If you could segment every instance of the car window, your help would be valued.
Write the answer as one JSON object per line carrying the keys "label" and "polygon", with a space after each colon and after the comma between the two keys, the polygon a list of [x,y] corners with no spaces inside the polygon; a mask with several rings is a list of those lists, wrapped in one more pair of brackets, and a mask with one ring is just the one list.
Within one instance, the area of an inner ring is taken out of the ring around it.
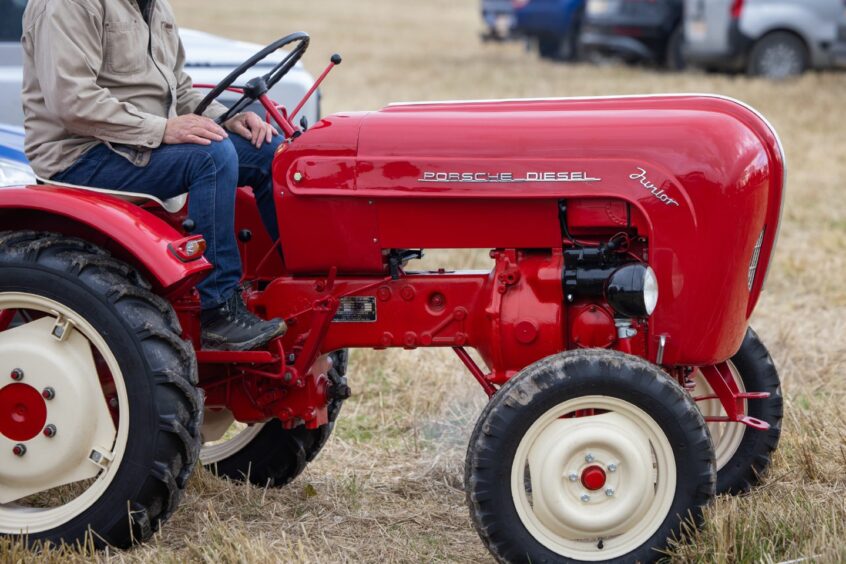
{"label": "car window", "polygon": [[27,0],[0,0],[0,42],[19,42],[22,34],[22,18]]}

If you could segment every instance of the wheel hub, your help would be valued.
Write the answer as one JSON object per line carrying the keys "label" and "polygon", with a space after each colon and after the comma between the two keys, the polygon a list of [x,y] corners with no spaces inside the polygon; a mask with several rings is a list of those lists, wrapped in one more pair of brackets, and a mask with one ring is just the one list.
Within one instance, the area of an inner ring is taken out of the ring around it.
{"label": "wheel hub", "polygon": [[[609,537],[627,530],[641,519],[655,497],[653,459],[649,440],[641,430],[626,418],[615,413],[607,413],[600,415],[559,419],[549,424],[536,439],[528,454],[534,511],[538,519],[550,530],[565,538],[577,539],[594,536]],[[605,488],[606,493],[596,493]]]}
{"label": "wheel hub", "polygon": [[602,489],[606,483],[606,472],[600,465],[593,465],[583,469],[581,476],[581,483],[587,490],[594,491]]}
{"label": "wheel hub", "polygon": [[47,416],[47,408],[45,400],[37,390],[28,384],[20,383],[12,383],[0,389],[0,435],[13,441],[28,441],[39,435],[45,427]]}
{"label": "wheel hub", "polygon": [[[42,491],[97,476],[109,464],[116,435],[116,429],[102,391],[90,342],[65,319],[47,316],[0,333],[0,374],[23,373],[19,380],[0,389],[0,504],[12,502]],[[61,325],[62,332],[55,331]]]}

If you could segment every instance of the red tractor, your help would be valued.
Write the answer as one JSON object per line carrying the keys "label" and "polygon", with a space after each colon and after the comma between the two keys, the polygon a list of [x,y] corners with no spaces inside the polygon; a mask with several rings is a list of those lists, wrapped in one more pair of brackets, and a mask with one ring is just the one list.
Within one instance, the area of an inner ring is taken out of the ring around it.
{"label": "red tractor", "polygon": [[[778,373],[749,321],[761,293],[778,232],[785,176],[784,156],[776,133],[758,113],[737,101],[709,95],[686,95],[398,104],[375,112],[334,114],[309,127],[266,98],[266,91],[308,48],[308,35],[295,33],[267,47],[210,92],[210,101],[266,55],[288,44],[295,45],[276,69],[241,86],[242,107],[259,100],[287,137],[272,165],[281,240],[273,243],[263,229],[251,189],[239,189],[236,224],[241,243],[244,299],[257,315],[285,318],[289,332],[260,351],[226,352],[201,349],[196,284],[211,268],[203,256],[204,243],[178,205],[139,196],[49,184],[0,189],[0,376],[0,491],[0,535],[26,535],[28,541],[77,542],[91,530],[96,543],[123,547],[146,539],[172,515],[198,460],[225,477],[280,487],[294,479],[324,446],[349,389],[345,374],[347,348],[450,347],[490,398],[471,437],[466,460],[467,503],[477,532],[497,560],[542,562],[656,559],[687,520],[696,523],[715,494],[746,492],[765,471],[778,442],[782,409]],[[424,249],[489,249],[491,266],[488,271],[411,270]]]}

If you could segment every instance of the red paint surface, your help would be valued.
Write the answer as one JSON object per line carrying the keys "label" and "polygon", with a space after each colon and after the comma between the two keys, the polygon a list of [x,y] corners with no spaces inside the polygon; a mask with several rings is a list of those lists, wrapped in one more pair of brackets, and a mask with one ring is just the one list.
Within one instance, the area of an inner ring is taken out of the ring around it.
{"label": "red paint surface", "polygon": [[0,389],[0,435],[14,441],[28,441],[40,434],[46,424],[47,416],[47,410],[46,403],[40,392],[31,386],[23,383],[12,383]]}
{"label": "red paint surface", "polygon": [[595,491],[600,489],[605,486],[606,480],[606,473],[599,465],[593,465],[583,469],[581,476],[581,484],[587,489],[591,491]]}
{"label": "red paint surface", "polygon": [[[48,230],[73,233],[75,225],[80,224],[113,240],[116,248],[124,250],[127,257],[152,276],[154,282],[167,293],[186,279],[200,279],[212,266],[204,259],[183,263],[168,251],[168,245],[185,237],[179,231],[143,208],[115,197],[94,192],[47,185],[5,188],[0,191],[0,220],[5,228],[14,228],[17,214],[28,210],[38,212],[42,218],[49,217],[50,221],[43,227]],[[17,228],[42,228],[29,222]]]}

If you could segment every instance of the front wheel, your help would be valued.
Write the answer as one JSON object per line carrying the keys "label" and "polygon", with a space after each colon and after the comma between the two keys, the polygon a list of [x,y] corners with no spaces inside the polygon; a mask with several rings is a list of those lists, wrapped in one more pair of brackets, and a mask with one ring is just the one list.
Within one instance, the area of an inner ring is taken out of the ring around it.
{"label": "front wheel", "polygon": [[534,363],[506,384],[494,397],[480,417],[470,441],[466,465],[467,500],[476,528],[489,550],[500,562],[576,562],[617,560],[648,562],[658,559],[671,538],[679,535],[686,519],[699,523],[703,508],[714,495],[715,480],[714,451],[705,423],[694,402],[676,382],[655,366],[631,356],[603,349],[562,353]]}
{"label": "front wheel", "polygon": [[[745,400],[745,414],[770,424],[770,428],[766,432],[752,429],[741,423],[710,422],[708,426],[714,443],[718,473],[717,494],[742,494],[757,485],[770,466],[772,455],[779,443],[783,413],[783,401],[778,373],[768,350],[755,332],[750,327],[739,350],[727,363],[741,392],[768,392],[770,396],[764,399]],[[701,399],[696,402],[704,416],[716,418],[727,416],[719,399]],[[695,387],[693,395],[698,398],[712,398],[715,394],[701,373],[696,371],[693,380]]]}
{"label": "front wheel", "polygon": [[175,510],[198,457],[202,407],[193,348],[179,337],[181,330],[170,304],[151,293],[149,287],[132,268],[84,241],[53,234],[28,232],[0,232],[0,379],[0,451],[0,535],[23,536],[27,542],[78,543],[123,547],[148,539]]}

